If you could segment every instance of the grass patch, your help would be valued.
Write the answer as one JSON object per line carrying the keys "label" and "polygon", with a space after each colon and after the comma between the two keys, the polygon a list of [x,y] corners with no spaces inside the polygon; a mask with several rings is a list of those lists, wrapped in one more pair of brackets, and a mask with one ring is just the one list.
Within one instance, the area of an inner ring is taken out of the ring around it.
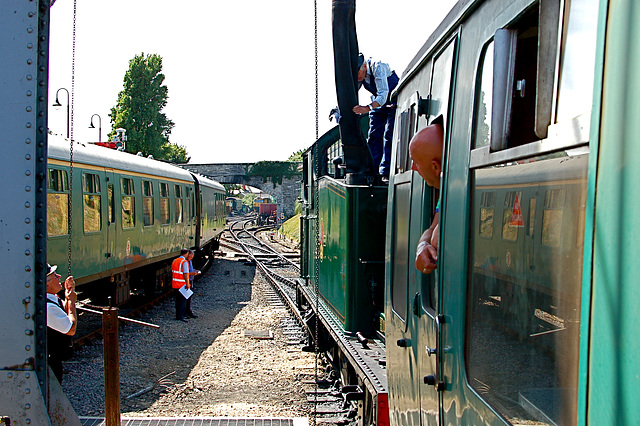
{"label": "grass patch", "polygon": [[296,214],[289,219],[280,227],[279,232],[289,238],[294,240],[298,242],[300,241],[300,214]]}

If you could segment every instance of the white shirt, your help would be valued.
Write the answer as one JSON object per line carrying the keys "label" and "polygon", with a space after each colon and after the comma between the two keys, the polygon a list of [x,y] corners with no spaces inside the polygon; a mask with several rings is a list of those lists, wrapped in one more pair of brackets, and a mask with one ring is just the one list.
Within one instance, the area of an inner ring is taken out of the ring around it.
{"label": "white shirt", "polygon": [[57,295],[47,293],[47,298],[55,303],[47,303],[47,326],[61,333],[66,334],[71,328],[73,324],[71,320],[62,308],[58,304],[59,299]]}

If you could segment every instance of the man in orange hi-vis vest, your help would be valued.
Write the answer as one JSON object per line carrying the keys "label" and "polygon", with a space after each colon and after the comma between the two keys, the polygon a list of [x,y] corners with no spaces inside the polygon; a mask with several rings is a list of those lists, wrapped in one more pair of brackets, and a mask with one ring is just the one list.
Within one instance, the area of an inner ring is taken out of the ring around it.
{"label": "man in orange hi-vis vest", "polygon": [[176,319],[185,322],[189,322],[185,316],[185,312],[187,303],[187,298],[178,290],[186,286],[186,289],[190,289],[191,285],[189,279],[189,264],[186,258],[189,251],[188,249],[182,249],[179,257],[174,260],[171,267],[172,273],[172,287],[178,291],[175,291]]}

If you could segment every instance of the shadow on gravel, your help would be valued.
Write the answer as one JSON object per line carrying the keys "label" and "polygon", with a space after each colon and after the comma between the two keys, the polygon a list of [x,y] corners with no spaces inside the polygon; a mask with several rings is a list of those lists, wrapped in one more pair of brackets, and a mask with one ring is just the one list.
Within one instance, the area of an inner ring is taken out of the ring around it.
{"label": "shadow on gravel", "polygon": [[[139,320],[159,325],[160,330],[131,324],[121,325],[119,337],[121,402],[121,412],[133,413],[147,409],[158,399],[167,386],[182,386],[202,354],[225,330],[244,306],[251,301],[252,283],[256,273],[255,266],[222,258],[215,261],[211,268],[200,277],[194,285],[195,291],[191,305],[192,310],[198,317],[186,323],[175,320],[175,298],[171,297],[139,318]],[[65,366],[63,388],[79,416],[104,415],[104,393],[103,348],[102,341],[97,341],[92,345],[81,348]]]}

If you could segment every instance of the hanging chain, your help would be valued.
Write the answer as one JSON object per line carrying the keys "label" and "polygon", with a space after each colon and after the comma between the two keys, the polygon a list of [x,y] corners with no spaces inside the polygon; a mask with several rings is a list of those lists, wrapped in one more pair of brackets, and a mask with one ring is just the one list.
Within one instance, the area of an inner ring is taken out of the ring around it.
{"label": "hanging chain", "polygon": [[73,190],[73,157],[74,125],[74,111],[75,89],[75,68],[76,46],[76,29],[77,7],[77,0],[74,0],[73,7],[73,25],[72,48],[72,59],[71,82],[70,107],[70,161],[69,185],[68,214],[68,275],[71,275],[72,240],[72,228]]}
{"label": "hanging chain", "polygon": [[316,142],[312,151],[316,169],[315,178],[311,186],[312,190],[315,187],[315,227],[315,275],[314,279],[315,293],[315,308],[316,312],[315,319],[315,336],[314,343],[315,365],[315,386],[314,401],[313,424],[315,426],[317,422],[318,392],[319,337],[319,262],[320,246],[319,235],[320,237],[319,227],[320,223],[319,218],[319,211],[318,207],[319,201],[317,182],[320,170],[317,149],[317,141],[319,137],[319,89],[318,66],[318,21],[317,0],[314,0],[314,43],[315,65],[315,138]]}

